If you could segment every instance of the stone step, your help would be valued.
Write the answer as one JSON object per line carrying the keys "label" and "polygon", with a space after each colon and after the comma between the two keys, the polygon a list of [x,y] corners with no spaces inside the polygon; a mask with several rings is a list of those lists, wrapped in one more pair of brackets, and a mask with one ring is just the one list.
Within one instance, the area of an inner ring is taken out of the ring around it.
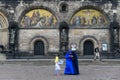
{"label": "stone step", "polygon": [[[54,65],[54,59],[8,59],[5,61],[0,61],[0,64],[13,64],[26,65],[36,65],[40,66],[45,65]],[[93,59],[79,59],[78,62],[79,60],[79,65],[120,65],[120,59],[102,59],[102,61],[93,61]],[[65,65],[65,59],[62,60],[64,60],[64,64],[62,65]]]}

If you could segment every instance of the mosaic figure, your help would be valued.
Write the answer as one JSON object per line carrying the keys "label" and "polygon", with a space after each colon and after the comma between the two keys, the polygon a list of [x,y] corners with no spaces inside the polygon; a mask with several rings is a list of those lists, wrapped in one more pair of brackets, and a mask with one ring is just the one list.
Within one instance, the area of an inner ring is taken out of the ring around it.
{"label": "mosaic figure", "polygon": [[37,15],[35,11],[34,11],[31,18],[31,24],[34,25],[37,23]]}
{"label": "mosaic figure", "polygon": [[51,26],[54,22],[54,18],[52,14],[48,19],[48,25]]}
{"label": "mosaic figure", "polygon": [[36,18],[38,22],[40,19],[40,14],[38,10],[36,13],[36,16],[38,18]]}
{"label": "mosaic figure", "polygon": [[85,25],[86,22],[85,17],[82,17],[81,20],[81,24],[84,25]]}
{"label": "mosaic figure", "polygon": [[29,27],[31,24],[31,20],[29,16],[25,16],[22,23],[22,27]]}
{"label": "mosaic figure", "polygon": [[76,16],[75,19],[75,25],[80,25],[81,23],[81,21],[80,16]]}
{"label": "mosaic figure", "polygon": [[90,11],[88,9],[85,14],[86,14],[85,18],[87,26],[88,25],[90,24]]}
{"label": "mosaic figure", "polygon": [[101,14],[98,18],[98,23],[100,24],[104,24],[105,21],[103,16]]}
{"label": "mosaic figure", "polygon": [[91,24],[96,24],[97,22],[97,18],[94,16],[93,15],[91,22],[93,23]]}

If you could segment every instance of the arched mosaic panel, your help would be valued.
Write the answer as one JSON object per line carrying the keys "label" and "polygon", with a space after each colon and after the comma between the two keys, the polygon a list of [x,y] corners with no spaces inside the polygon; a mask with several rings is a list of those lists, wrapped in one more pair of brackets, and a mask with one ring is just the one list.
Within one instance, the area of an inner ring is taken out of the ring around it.
{"label": "arched mosaic panel", "polygon": [[0,29],[3,29],[8,28],[8,21],[4,14],[1,12],[0,13]]}
{"label": "arched mosaic panel", "polygon": [[54,15],[50,12],[44,9],[35,9],[33,10],[32,10],[25,14],[26,15],[22,18],[21,23],[21,28],[42,28],[46,27],[55,26],[57,24],[57,20],[55,16],[56,15]]}
{"label": "arched mosaic panel", "polygon": [[79,11],[75,14],[74,15],[71,19],[70,22],[71,25],[84,26],[89,26],[102,25],[106,25],[108,22],[105,16],[100,12],[96,10],[92,9],[84,9]]}

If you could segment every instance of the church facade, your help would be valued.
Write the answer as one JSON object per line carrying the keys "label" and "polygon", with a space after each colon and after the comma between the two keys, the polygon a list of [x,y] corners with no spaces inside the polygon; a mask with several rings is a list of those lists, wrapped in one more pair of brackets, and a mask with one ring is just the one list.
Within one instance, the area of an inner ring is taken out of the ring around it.
{"label": "church facade", "polygon": [[72,43],[76,43],[77,49],[80,53],[80,55],[93,55],[94,53],[94,48],[99,45],[100,50],[104,52],[109,52],[107,53],[114,51],[114,49],[119,48],[120,48],[120,33],[119,29],[120,13],[119,15],[120,3],[117,1],[107,1],[97,0],[99,1],[85,0],[37,0],[32,1],[26,0],[16,1],[12,0],[14,1],[1,1],[0,4],[0,45],[4,45],[4,50],[8,51],[10,50],[17,53],[25,55],[50,55],[50,53],[57,53],[65,51],[69,49]]}

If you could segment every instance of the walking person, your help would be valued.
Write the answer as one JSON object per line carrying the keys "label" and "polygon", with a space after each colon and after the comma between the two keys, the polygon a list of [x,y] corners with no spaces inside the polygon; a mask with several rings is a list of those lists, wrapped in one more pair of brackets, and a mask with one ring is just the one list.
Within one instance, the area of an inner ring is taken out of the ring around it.
{"label": "walking person", "polygon": [[101,61],[101,57],[98,45],[96,48],[95,46],[94,53],[94,60],[95,62],[98,57],[99,61]]}
{"label": "walking person", "polygon": [[59,59],[58,55],[56,55],[55,60],[55,75],[58,76],[60,75],[59,72],[61,68],[60,69]]}

